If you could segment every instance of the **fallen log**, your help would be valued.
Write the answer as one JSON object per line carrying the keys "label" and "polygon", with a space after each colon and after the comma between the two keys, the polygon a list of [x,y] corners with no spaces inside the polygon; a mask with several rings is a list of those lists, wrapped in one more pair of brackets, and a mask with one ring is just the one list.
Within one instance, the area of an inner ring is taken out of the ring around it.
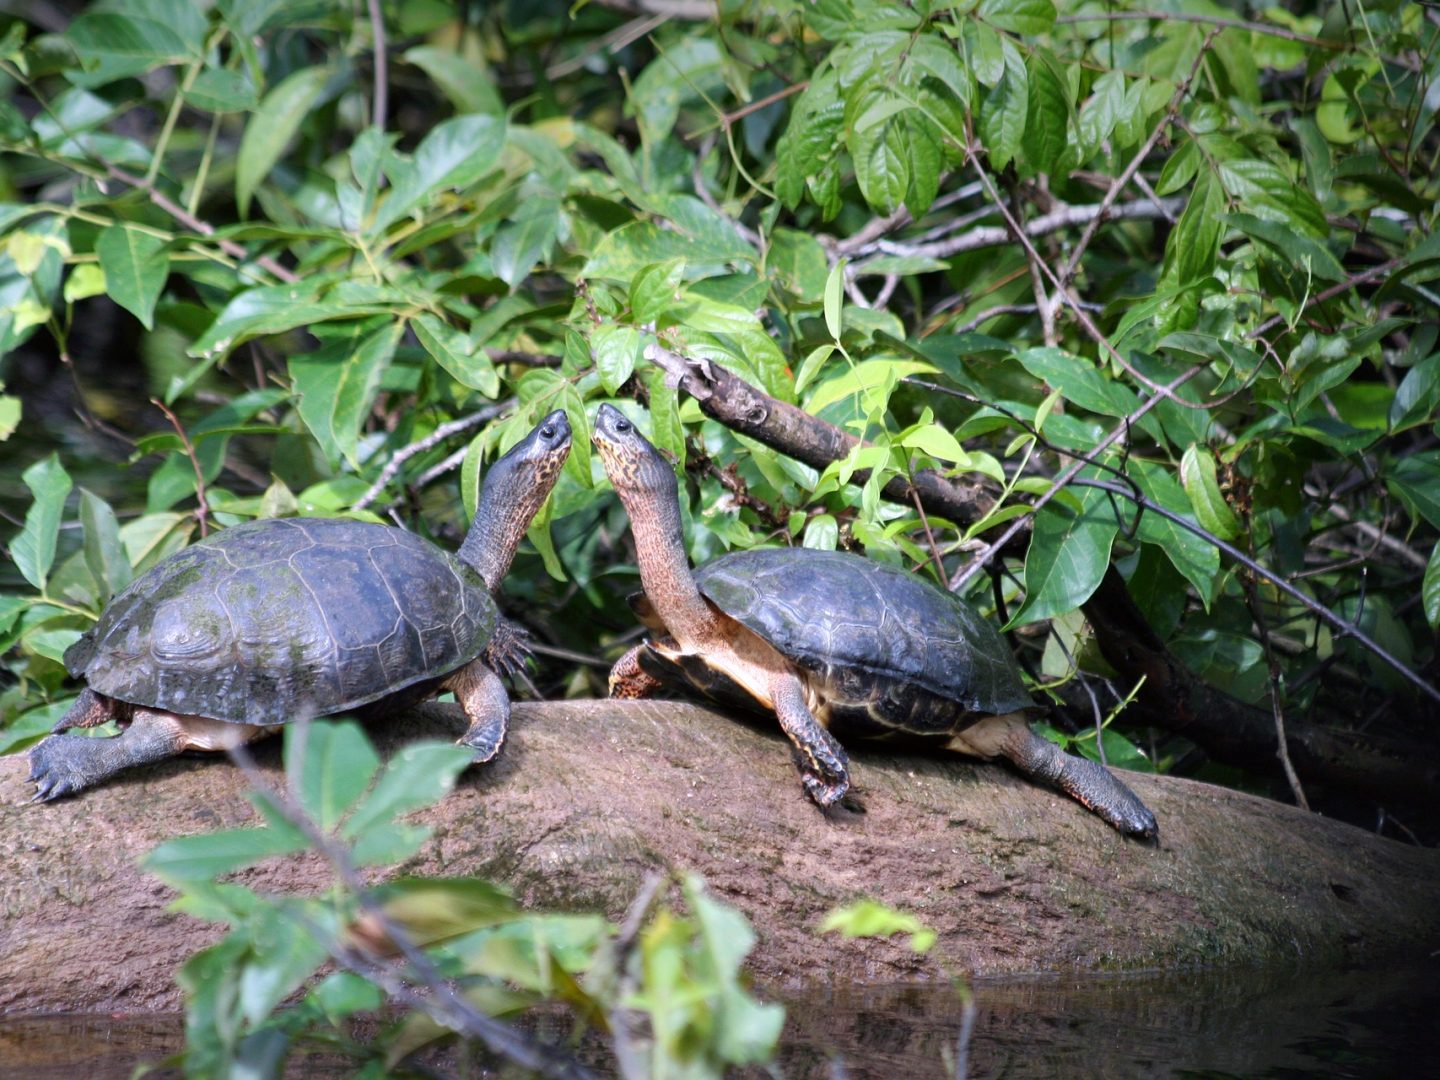
{"label": "fallen log", "polygon": [[[454,793],[418,819],[434,827],[434,837],[405,873],[485,876],[506,884],[528,905],[621,913],[649,869],[665,865],[694,870],[751,919],[760,936],[751,967],[763,987],[941,978],[946,971],[993,975],[1084,969],[1127,969],[1294,960],[1348,962],[1405,949],[1428,953],[1440,938],[1440,852],[1404,846],[1261,798],[1181,779],[1124,774],[1161,821],[1158,846],[1127,840],[1071,801],[991,763],[852,744],[852,775],[867,812],[819,812],[805,800],[779,732],[681,703],[579,701],[516,706],[512,735],[499,762],[467,773]],[[254,822],[243,773],[224,759],[179,758],[136,770],[75,799],[30,806],[25,760],[0,758],[0,899],[0,1011],[169,1010],[181,1003],[172,974],[188,954],[219,938],[222,928],[167,910],[173,894],[135,862],[165,838]],[[933,953],[918,959],[899,941],[847,941],[814,933],[826,910],[864,895],[912,912],[940,933]],[[383,752],[420,737],[453,738],[463,726],[453,706],[431,705],[370,730]],[[331,882],[318,857],[274,859],[234,878],[256,889],[314,891]],[[256,747],[261,769],[279,782],[279,740]]]}

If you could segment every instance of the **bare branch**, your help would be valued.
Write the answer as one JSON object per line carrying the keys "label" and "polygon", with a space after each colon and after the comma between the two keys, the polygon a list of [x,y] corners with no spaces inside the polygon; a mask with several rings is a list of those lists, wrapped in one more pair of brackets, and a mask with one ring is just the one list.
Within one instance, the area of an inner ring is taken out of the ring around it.
{"label": "bare branch", "polygon": [[373,484],[353,505],[353,509],[363,509],[374,501],[407,460],[435,446],[453,436],[470,430],[493,419],[514,405],[515,398],[508,398],[467,416],[440,425],[427,436],[395,451]]}

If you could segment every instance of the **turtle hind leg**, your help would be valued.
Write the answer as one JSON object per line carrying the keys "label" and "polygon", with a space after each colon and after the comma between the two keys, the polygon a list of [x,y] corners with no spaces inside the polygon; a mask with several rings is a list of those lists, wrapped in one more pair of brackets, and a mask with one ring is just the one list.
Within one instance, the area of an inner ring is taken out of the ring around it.
{"label": "turtle hind leg", "polygon": [[654,698],[665,685],[642,667],[640,655],[650,647],[646,642],[630,648],[612,667],[608,678],[609,696],[613,699],[633,699]]}
{"label": "turtle hind leg", "polygon": [[522,625],[501,615],[498,620],[494,631],[481,656],[487,666],[503,677],[513,677],[525,671],[529,659],[533,654],[530,632]]}
{"label": "turtle hind leg", "polygon": [[469,722],[469,726],[458,742],[474,751],[473,763],[480,764],[493,760],[500,752],[508,731],[510,702],[500,677],[482,662],[477,660],[460,669],[444,685],[453,692]]}
{"label": "turtle hind leg", "polygon": [[987,758],[1003,756],[1025,774],[1053,785],[1124,834],[1150,839],[1158,839],[1158,825],[1153,814],[1138,797],[1103,765],[1062,751],[1058,746],[1033,732],[1024,717],[1016,713],[984,719],[951,739],[951,749]]}
{"label": "turtle hind leg", "polygon": [[824,810],[843,799],[849,789],[848,760],[845,750],[820,723],[810,710],[803,685],[798,677],[790,673],[773,675],[769,687],[776,714],[785,733],[793,743],[804,789],[809,797]]}
{"label": "turtle hind leg", "polygon": [[30,772],[28,779],[36,784],[36,793],[32,801],[45,802],[81,791],[129,767],[175,756],[189,744],[182,722],[174,715],[145,710],[135,710],[135,720],[118,736],[105,738],[52,733],[29,751]]}

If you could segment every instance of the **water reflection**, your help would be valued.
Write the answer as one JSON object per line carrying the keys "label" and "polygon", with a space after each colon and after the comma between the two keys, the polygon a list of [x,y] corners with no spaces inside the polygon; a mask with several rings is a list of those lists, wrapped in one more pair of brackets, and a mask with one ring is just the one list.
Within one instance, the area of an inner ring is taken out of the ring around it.
{"label": "water reflection", "polygon": [[[1014,1080],[1063,1077],[1250,1078],[1270,1080],[1440,1076],[1440,957],[1429,962],[1339,973],[1245,970],[1113,976],[1078,976],[982,982],[975,987],[977,1015],[969,1052],[969,1077]],[[797,1080],[843,1076],[853,1080],[900,1080],[951,1077],[962,1006],[947,987],[903,985],[838,988],[787,996],[790,1014],[779,1064],[785,1077]],[[183,1017],[153,1015],[0,1017],[0,1080],[126,1080],[137,1063],[159,1060],[183,1044]],[[344,1076],[346,1069],[313,1059],[290,1063],[289,1076]],[[452,1050],[429,1063],[446,1072],[457,1064]],[[472,1060],[469,1075],[490,1075]],[[162,1070],[148,1075],[167,1078],[178,1073]],[[593,1045],[582,1055],[595,1064]]]}

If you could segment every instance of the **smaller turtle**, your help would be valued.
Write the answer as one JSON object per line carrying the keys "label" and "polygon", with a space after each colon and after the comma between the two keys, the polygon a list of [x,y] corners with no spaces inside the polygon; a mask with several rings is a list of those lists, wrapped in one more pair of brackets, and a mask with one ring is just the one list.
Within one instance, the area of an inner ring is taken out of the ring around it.
{"label": "smaller turtle", "polygon": [[[111,600],[96,623],[65,654],[66,667],[88,685],[50,734],[30,751],[30,779],[37,784],[36,802],[77,792],[131,766],[166,758],[187,750],[226,750],[270,733],[297,717],[353,712],[368,716],[394,712],[444,690],[453,691],[470,724],[460,740],[482,763],[498,755],[507,731],[510,704],[499,674],[524,661],[524,634],[499,616],[494,596],[524,533],[552,490],[570,448],[571,431],[563,409],[552,413],[489,469],[473,523],[456,557],[399,528],[344,519],[291,518],[254,521],[224,530],[158,563]],[[61,734],[71,728],[93,727],[113,718],[123,727],[120,736],[108,738]]]}
{"label": "smaller turtle", "polygon": [[1134,794],[1102,765],[1066,753],[1031,730],[1028,718],[1039,710],[1026,690],[1010,651],[996,630],[959,598],[913,575],[855,555],[791,548],[730,553],[692,572],[685,553],[676,476],[668,463],[619,410],[602,404],[594,424],[594,443],[631,520],[644,593],[631,602],[654,635],[621,658],[612,669],[609,686],[614,697],[645,697],[669,686],[695,691],[713,700],[773,712],[792,743],[806,793],[823,809],[843,798],[849,786],[847,756],[835,733],[874,736],[903,733],[940,740],[950,749],[987,759],[1003,756],[1026,775],[1051,783],[1125,834],[1156,837],[1156,819]]}

